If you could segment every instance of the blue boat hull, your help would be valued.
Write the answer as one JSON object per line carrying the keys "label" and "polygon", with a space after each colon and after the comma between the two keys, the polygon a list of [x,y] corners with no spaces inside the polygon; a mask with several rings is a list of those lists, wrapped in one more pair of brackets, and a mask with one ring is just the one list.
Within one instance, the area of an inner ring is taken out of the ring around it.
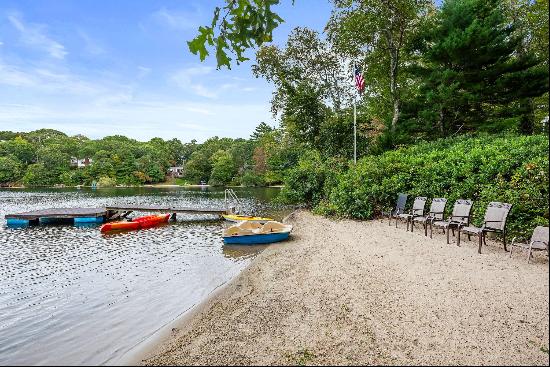
{"label": "blue boat hull", "polygon": [[238,236],[233,236],[223,237],[224,243],[227,244],[252,245],[257,244],[265,244],[277,242],[285,240],[289,237],[290,231],[285,233],[279,233],[261,234]]}

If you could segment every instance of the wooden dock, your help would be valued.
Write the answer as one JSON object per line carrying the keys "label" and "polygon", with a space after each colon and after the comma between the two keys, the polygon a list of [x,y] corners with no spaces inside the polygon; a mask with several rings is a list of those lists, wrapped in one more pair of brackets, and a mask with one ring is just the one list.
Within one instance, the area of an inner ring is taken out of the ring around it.
{"label": "wooden dock", "polygon": [[204,208],[182,207],[161,206],[149,205],[128,205],[124,206],[109,206],[105,208],[108,213],[109,220],[120,218],[124,218],[135,211],[144,212],[153,212],[170,213],[172,214],[171,219],[175,220],[177,213],[192,214],[205,215],[203,214],[223,215],[228,213],[228,210],[221,208]]}
{"label": "wooden dock", "polygon": [[202,215],[207,214],[220,215],[227,214],[228,210],[221,208],[203,208],[181,207],[162,206],[146,205],[125,205],[123,206],[110,206],[103,208],[56,208],[36,210],[27,212],[5,215],[8,226],[27,226],[31,224],[46,224],[66,220],[73,220],[74,224],[93,223],[97,223],[124,218],[134,211],[145,212],[152,212],[171,213],[174,220],[177,213],[194,214]]}
{"label": "wooden dock", "polygon": [[133,211],[150,212],[176,213],[197,214],[214,214],[218,215],[227,214],[227,210],[222,208],[204,208],[182,207],[161,206],[147,205],[127,205],[125,206],[107,206],[105,209],[108,211],[115,211],[124,212],[128,211],[133,212]]}

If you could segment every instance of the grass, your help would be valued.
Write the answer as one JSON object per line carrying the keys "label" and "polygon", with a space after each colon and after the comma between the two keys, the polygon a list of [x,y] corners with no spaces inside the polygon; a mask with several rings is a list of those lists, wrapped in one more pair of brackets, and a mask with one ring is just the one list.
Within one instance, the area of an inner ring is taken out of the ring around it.
{"label": "grass", "polygon": [[311,351],[306,348],[298,350],[296,353],[291,354],[291,353],[286,354],[286,357],[289,362],[295,365],[301,366],[305,366],[306,365],[315,358],[315,354]]}

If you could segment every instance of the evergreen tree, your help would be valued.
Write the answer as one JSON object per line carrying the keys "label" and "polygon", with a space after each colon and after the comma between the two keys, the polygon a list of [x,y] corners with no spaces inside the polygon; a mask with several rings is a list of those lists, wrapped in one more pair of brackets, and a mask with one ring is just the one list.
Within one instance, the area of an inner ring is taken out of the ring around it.
{"label": "evergreen tree", "polygon": [[515,30],[515,25],[506,19],[503,0],[446,0],[434,24],[425,34],[417,49],[424,54],[414,71],[421,81],[417,103],[417,110],[408,111],[417,115],[416,121],[433,132],[434,127],[442,136],[459,131],[478,130],[497,130],[507,128],[511,122],[522,131],[528,133],[533,129],[525,125],[527,120],[532,122],[532,108],[526,108],[525,99],[543,95],[548,88],[548,72],[539,59],[529,52],[519,54],[516,51],[523,38]]}

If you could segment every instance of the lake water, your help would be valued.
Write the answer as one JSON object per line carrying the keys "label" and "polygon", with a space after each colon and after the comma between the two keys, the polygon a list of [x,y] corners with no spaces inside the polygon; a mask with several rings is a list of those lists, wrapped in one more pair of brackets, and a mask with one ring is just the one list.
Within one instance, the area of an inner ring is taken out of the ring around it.
{"label": "lake water", "polygon": [[[97,226],[77,227],[70,225],[39,226],[17,229],[5,227],[4,214],[53,207],[96,207],[127,204],[166,205],[193,207],[223,207],[223,189],[209,188],[117,188],[113,189],[60,189],[56,190],[0,189],[0,365],[25,364],[105,364],[118,358],[159,329],[205,298],[208,294],[238,274],[264,246],[243,247],[224,246],[220,234],[224,224],[214,216],[178,215],[178,222],[144,230],[102,236]],[[270,215],[280,220],[289,211],[271,206],[270,201],[277,195],[278,189],[240,189],[235,189],[248,214]]]}

